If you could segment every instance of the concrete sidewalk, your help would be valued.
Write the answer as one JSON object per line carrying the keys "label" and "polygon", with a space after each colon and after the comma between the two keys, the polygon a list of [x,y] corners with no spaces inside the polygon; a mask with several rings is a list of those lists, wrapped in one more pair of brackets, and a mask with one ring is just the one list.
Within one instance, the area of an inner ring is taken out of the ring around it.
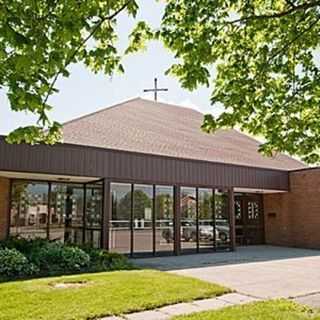
{"label": "concrete sidewalk", "polygon": [[183,256],[163,258],[154,258],[135,260],[141,267],[151,267],[162,270],[166,270],[178,274],[197,278],[206,281],[219,284],[230,288],[239,293],[250,296],[258,297],[262,299],[285,298],[301,298],[307,304],[310,299],[310,305],[320,304],[320,297],[315,294],[320,293],[320,251],[316,250],[311,250],[291,248],[266,246],[255,246],[251,247],[244,247],[238,248],[236,252],[202,254],[190,256]]}
{"label": "concrete sidewalk", "polygon": [[162,320],[167,320],[175,316],[189,314],[197,312],[207,311],[212,310],[217,310],[225,307],[259,301],[259,299],[245,295],[236,293],[230,293],[219,297],[194,301],[192,302],[175,304],[152,310],[140,312],[132,313],[127,315],[106,317],[100,320]]}

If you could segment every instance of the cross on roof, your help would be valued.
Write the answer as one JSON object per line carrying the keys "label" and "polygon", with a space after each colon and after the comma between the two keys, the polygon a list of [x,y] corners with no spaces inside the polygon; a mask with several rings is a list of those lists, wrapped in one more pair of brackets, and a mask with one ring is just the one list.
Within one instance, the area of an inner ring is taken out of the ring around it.
{"label": "cross on roof", "polygon": [[167,88],[158,88],[157,79],[156,77],[154,80],[154,88],[152,89],[145,89],[142,91],[147,92],[154,92],[154,100],[157,101],[158,93],[159,92],[169,91],[168,90]]}

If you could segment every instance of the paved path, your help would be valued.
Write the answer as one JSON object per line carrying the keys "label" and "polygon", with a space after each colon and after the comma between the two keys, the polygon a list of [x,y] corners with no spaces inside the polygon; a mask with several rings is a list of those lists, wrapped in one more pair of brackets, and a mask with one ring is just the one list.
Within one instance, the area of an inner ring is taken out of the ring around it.
{"label": "paved path", "polygon": [[300,301],[307,304],[320,307],[320,295],[316,295],[320,290],[320,251],[267,246],[239,247],[236,252],[217,253],[161,258],[152,258],[136,260],[139,265],[146,267],[151,267],[172,272],[178,274],[195,277],[207,281],[224,285],[240,293],[256,297],[262,299],[277,298],[281,297],[286,298],[290,298],[299,297]]}
{"label": "paved path", "polygon": [[171,318],[175,316],[211,310],[215,310],[234,305],[238,305],[252,302],[259,301],[259,299],[244,295],[236,293],[231,293],[219,297],[195,301],[187,303],[181,303],[160,308],[148,311],[139,312],[121,316],[115,317],[107,317],[100,320],[124,320],[122,319],[131,320],[166,320]]}

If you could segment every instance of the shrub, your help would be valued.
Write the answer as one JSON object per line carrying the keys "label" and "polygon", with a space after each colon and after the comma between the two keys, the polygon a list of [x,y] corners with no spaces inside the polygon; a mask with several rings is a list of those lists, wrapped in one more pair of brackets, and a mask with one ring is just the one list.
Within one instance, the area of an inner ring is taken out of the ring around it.
{"label": "shrub", "polygon": [[51,274],[59,272],[77,272],[83,270],[88,267],[90,263],[90,259],[89,255],[79,248],[75,247],[67,246],[56,242],[54,243],[48,243],[44,246],[41,247],[30,255],[30,260],[34,262],[38,266],[42,272]]}
{"label": "shrub", "polygon": [[0,242],[0,247],[4,248],[15,249],[22,253],[28,258],[32,253],[36,251],[42,247],[47,245],[49,241],[46,239],[41,238],[29,239],[17,237],[11,237],[6,240]]}
{"label": "shrub", "polygon": [[29,262],[28,260],[22,253],[15,249],[10,249],[6,248],[4,249],[0,249],[0,278],[14,277],[18,277],[29,276],[40,271],[34,264]]}
{"label": "shrub", "polygon": [[93,271],[101,271],[122,270],[126,270],[133,269],[133,265],[129,262],[128,258],[123,255],[116,253],[111,253],[101,249],[97,249],[90,247],[85,246],[81,248],[90,256],[90,269]]}
{"label": "shrub", "polygon": [[12,237],[7,240],[0,242],[0,250],[2,254],[0,257],[0,278],[16,278],[27,277],[31,275],[40,275],[38,276],[69,274],[83,272],[95,272],[117,270],[123,270],[134,269],[133,265],[129,262],[128,258],[118,253],[110,253],[104,250],[92,248],[86,245],[80,247],[75,245],[65,244],[60,242],[37,238],[38,239],[25,239],[16,237]]}

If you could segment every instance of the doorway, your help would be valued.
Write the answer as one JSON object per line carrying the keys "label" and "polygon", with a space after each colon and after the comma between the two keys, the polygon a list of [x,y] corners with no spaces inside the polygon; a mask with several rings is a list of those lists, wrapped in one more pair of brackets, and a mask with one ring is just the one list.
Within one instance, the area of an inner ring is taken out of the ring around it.
{"label": "doorway", "polygon": [[262,195],[250,194],[236,194],[234,204],[235,202],[235,220],[236,238],[236,242],[237,246],[252,245],[258,245],[264,243],[264,228],[262,199]]}

